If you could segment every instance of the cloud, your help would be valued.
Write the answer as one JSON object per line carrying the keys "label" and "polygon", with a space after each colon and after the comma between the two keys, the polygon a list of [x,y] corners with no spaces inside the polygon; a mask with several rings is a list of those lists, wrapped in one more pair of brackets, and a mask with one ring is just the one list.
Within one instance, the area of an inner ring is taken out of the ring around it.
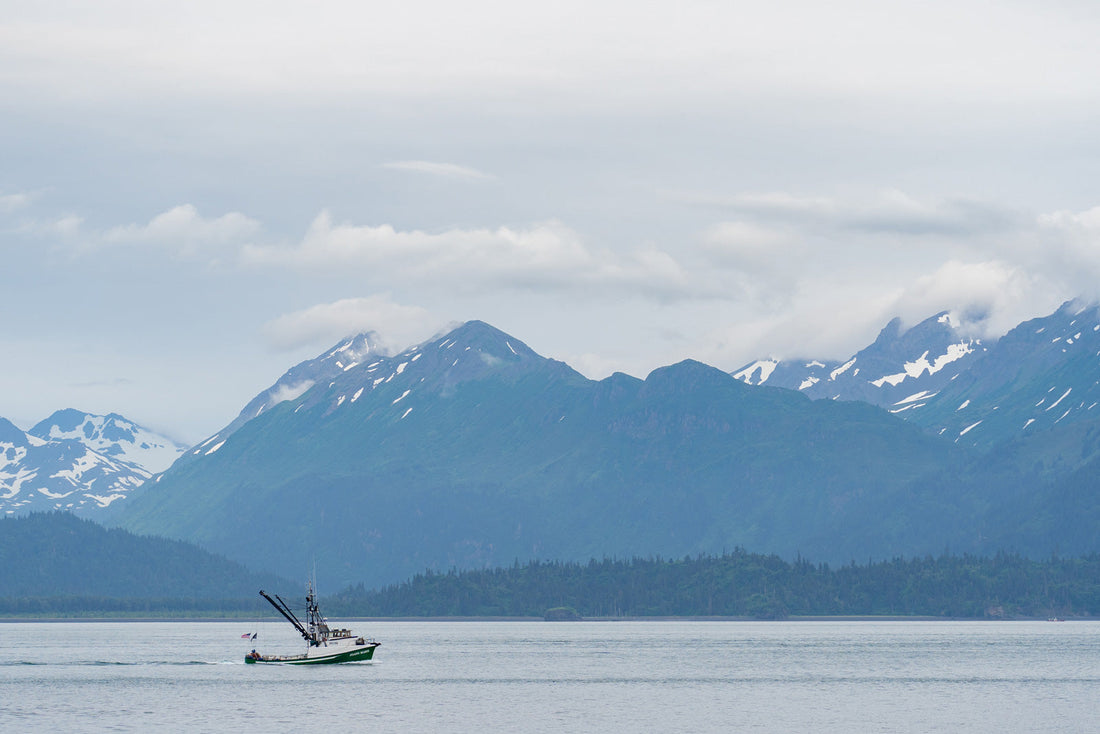
{"label": "cloud", "polygon": [[996,234],[1010,231],[1020,223],[1015,212],[986,203],[963,199],[948,199],[932,202],[921,201],[897,190],[884,191],[878,202],[866,207],[845,212],[839,222],[841,227],[874,234],[883,233],[916,236],[928,235],[943,236],[963,236]]}
{"label": "cloud", "polygon": [[30,4],[18,18],[0,27],[0,45],[13,78],[53,94],[80,95],[97,89],[108,95],[206,91],[287,95],[310,93],[343,100],[365,95],[424,96],[529,90],[651,102],[689,93],[708,99],[745,99],[747,94],[839,95],[906,100],[893,106],[909,114],[935,102],[949,110],[952,104],[1018,100],[1025,105],[1060,98],[1088,98],[1094,89],[1096,19],[1091,13],[1067,10],[1066,4],[956,2],[946,11],[942,3],[904,1],[887,8],[861,0],[842,0],[826,5],[805,0],[768,4],[681,2],[673,19],[662,4],[641,5],[620,0],[567,0],[546,6],[478,0],[460,4],[427,0],[377,7],[341,1],[326,3],[326,13],[284,2],[271,7],[253,2],[218,3],[196,0],[192,11],[167,23],[132,0],[101,10],[59,13],[51,3]]}
{"label": "cloud", "polygon": [[717,263],[749,272],[772,271],[778,268],[790,268],[791,257],[803,254],[806,246],[805,240],[788,230],[756,223],[739,220],[720,222],[707,229],[702,236],[702,249]]}
{"label": "cloud", "polygon": [[1038,235],[1028,252],[1032,259],[1030,266],[1048,271],[1055,270],[1060,279],[1078,295],[1095,299],[1100,298],[1100,206],[1079,212],[1058,211],[1038,217]]}
{"label": "cloud", "polygon": [[1002,261],[964,262],[951,259],[931,273],[917,278],[901,293],[891,308],[891,312],[911,325],[941,310],[950,310],[961,327],[985,338],[998,337],[1019,323],[1040,313],[1051,313],[1069,295],[1060,295],[1045,276],[1014,264]]}
{"label": "cloud", "polygon": [[414,160],[407,161],[395,161],[382,164],[383,168],[394,170],[421,173],[443,178],[473,181],[482,181],[494,179],[495,177],[474,168],[448,163]]}
{"label": "cloud", "polygon": [[17,193],[13,194],[8,194],[0,195],[0,214],[8,214],[25,208],[29,206],[32,200],[32,196],[25,193]]}
{"label": "cloud", "polygon": [[398,278],[410,283],[431,283],[453,292],[475,293],[490,285],[498,288],[554,291],[602,288],[634,292],[660,298],[694,297],[688,276],[674,257],[652,246],[643,246],[622,254],[590,248],[578,233],[558,222],[551,221],[522,228],[507,227],[472,229],[450,229],[435,233],[418,230],[399,231],[390,225],[335,224],[326,210],[314,220],[304,238],[292,247],[248,245],[243,249],[244,262],[256,265],[272,265],[322,271],[359,269],[368,274],[384,273],[387,278]]}
{"label": "cloud", "polygon": [[269,406],[283,402],[295,400],[306,392],[315,384],[313,380],[305,380],[291,385],[285,384],[277,385],[275,390],[272,391],[268,398]]}
{"label": "cloud", "polygon": [[729,196],[702,193],[676,192],[665,194],[670,198],[686,203],[736,211],[748,220],[805,231],[877,235],[896,235],[908,237],[935,236],[973,236],[1005,232],[1021,226],[1021,217],[1017,212],[985,202],[956,198],[924,201],[897,189],[886,189],[872,196],[852,201],[831,197],[806,197],[784,192],[745,193]]}
{"label": "cloud", "polygon": [[83,217],[71,214],[48,220],[30,220],[23,223],[18,229],[19,233],[36,237],[59,238],[64,241],[76,241],[81,234],[84,223]]}
{"label": "cloud", "polygon": [[438,326],[438,321],[426,309],[394,303],[385,295],[351,298],[312,306],[306,309],[283,315],[267,323],[263,329],[265,338],[272,347],[283,351],[316,344],[328,344],[345,337],[371,331],[378,333],[384,342],[404,345],[428,334]]}
{"label": "cloud", "polygon": [[183,204],[157,215],[144,225],[131,224],[114,227],[98,238],[100,242],[108,244],[139,245],[157,245],[171,248],[183,254],[192,255],[204,249],[238,245],[257,235],[260,230],[259,222],[237,212],[232,212],[213,219],[203,217],[193,205]]}
{"label": "cloud", "polygon": [[737,315],[725,324],[717,324],[695,343],[713,345],[702,349],[702,358],[731,367],[758,357],[846,357],[868,343],[880,327],[896,315],[910,325],[945,309],[976,336],[994,339],[1024,320],[1054,311],[1063,301],[1080,296],[1100,298],[1100,208],[1036,215],[985,202],[954,198],[922,199],[898,190],[886,190],[873,197],[801,196],[783,192],[675,196],[680,202],[736,214],[700,232],[699,252],[712,271],[697,266],[689,272],[694,281],[709,277],[737,286],[727,294],[726,304]]}

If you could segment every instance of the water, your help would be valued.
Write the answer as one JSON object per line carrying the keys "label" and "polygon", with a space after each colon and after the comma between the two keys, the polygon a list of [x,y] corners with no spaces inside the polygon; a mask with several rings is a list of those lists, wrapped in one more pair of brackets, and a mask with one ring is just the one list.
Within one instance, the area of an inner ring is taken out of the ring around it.
{"label": "water", "polygon": [[[286,623],[46,623],[0,623],[0,731],[161,731],[599,732],[1100,732],[1095,714],[1100,670],[1100,622],[725,622],[657,621],[651,622],[366,622],[347,625],[382,641],[373,663],[329,666],[244,665],[243,656],[254,645],[264,652],[296,651],[301,645]],[[259,630],[256,643],[240,639],[240,634]]]}

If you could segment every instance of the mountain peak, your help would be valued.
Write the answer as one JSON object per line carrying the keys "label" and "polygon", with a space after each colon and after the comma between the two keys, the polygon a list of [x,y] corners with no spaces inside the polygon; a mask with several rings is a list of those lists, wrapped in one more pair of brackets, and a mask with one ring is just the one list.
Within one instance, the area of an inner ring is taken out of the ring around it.
{"label": "mountain peak", "polygon": [[282,375],[275,383],[252,399],[229,425],[201,444],[200,448],[215,438],[225,439],[250,420],[284,402],[296,399],[304,394],[316,384],[326,382],[345,372],[354,368],[365,362],[384,356],[388,353],[381,345],[376,332],[369,331],[345,338],[315,358],[301,362]]}
{"label": "mountain peak", "polygon": [[880,332],[872,346],[885,346],[897,341],[903,335],[902,325],[902,321],[900,317],[893,317]]}
{"label": "mountain peak", "polygon": [[454,329],[437,342],[445,344],[448,340],[461,344],[465,347],[477,348],[509,361],[539,356],[524,343],[504,332],[482,321],[476,320],[470,320]]}
{"label": "mountain peak", "polygon": [[935,393],[951,380],[985,349],[981,342],[964,335],[948,311],[942,311],[906,329],[901,318],[894,318],[881,330],[873,343],[843,362],[821,360],[757,361],[731,374],[747,384],[761,384],[798,390],[815,399],[824,398],[865,401],[887,409],[904,404],[906,409],[913,407],[907,398]]}
{"label": "mountain peak", "polygon": [[30,429],[27,434],[46,440],[75,440],[105,456],[136,465],[153,473],[164,471],[185,451],[185,447],[179,445],[170,439],[130,421],[117,413],[99,415],[87,413],[71,408],[65,408],[56,412]]}
{"label": "mountain peak", "polygon": [[[143,466],[120,457],[142,452],[126,442],[113,442],[103,437],[102,427],[115,421],[134,426],[120,417],[90,416],[72,410],[58,411],[60,422],[67,430],[63,431],[49,419],[40,423],[30,432],[24,432],[7,420],[0,418],[0,510],[9,516],[39,510],[59,510],[78,511],[107,507],[144,483],[152,474]],[[117,449],[115,457],[107,453],[112,447]]]}
{"label": "mountain peak", "polygon": [[3,417],[0,417],[0,448],[6,445],[13,447],[26,445],[27,439],[25,432]]}

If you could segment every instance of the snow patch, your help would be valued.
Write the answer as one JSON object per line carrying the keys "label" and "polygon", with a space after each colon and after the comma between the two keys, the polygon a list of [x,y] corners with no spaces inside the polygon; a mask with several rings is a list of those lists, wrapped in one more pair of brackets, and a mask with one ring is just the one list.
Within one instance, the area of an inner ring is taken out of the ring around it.
{"label": "snow patch", "polygon": [[223,440],[218,443],[205,452],[205,455],[210,455],[218,451],[227,441]]}
{"label": "snow patch", "polygon": [[402,400],[409,394],[410,394],[411,390],[406,390],[401,396],[394,400],[391,404],[396,404]]}
{"label": "snow patch", "polygon": [[1048,412],[1058,405],[1063,400],[1072,392],[1072,388],[1069,388],[1056,401],[1046,408],[1047,413]]}
{"label": "snow patch", "polygon": [[[734,375],[735,378],[747,383],[759,385],[767,381],[779,364],[779,360],[760,360],[747,367]],[[760,374],[758,379],[754,384],[753,375],[759,370]]]}
{"label": "snow patch", "polygon": [[114,494],[103,496],[88,493],[84,496],[94,500],[101,509],[107,507],[116,500],[122,499],[127,495],[121,494]]}
{"label": "snow patch", "polygon": [[956,412],[960,411],[964,409],[970,404],[970,400],[968,399],[961,404],[959,406],[956,410]]}
{"label": "snow patch", "polygon": [[909,377],[918,378],[926,372],[930,375],[939,371],[949,364],[973,352],[973,342],[967,341],[949,345],[946,352],[929,363],[928,356],[929,352],[925,351],[918,359],[903,365],[903,372],[892,375],[886,375],[870,383],[880,388],[887,383],[895,387]]}
{"label": "snow patch", "polygon": [[925,390],[911,395],[896,402],[894,405],[898,406],[914,402],[934,396],[935,392]]}
{"label": "snow patch", "polygon": [[812,386],[820,381],[819,378],[811,376],[803,381],[800,385],[798,389],[800,390],[804,390]]}
{"label": "snow patch", "polygon": [[966,434],[979,425],[983,421],[979,421],[962,430],[959,435],[960,437]]}
{"label": "snow patch", "polygon": [[71,491],[66,493],[55,493],[48,490],[44,488],[38,488],[37,491],[41,494],[49,498],[54,499],[66,498],[75,492],[76,490]]}
{"label": "snow patch", "polygon": [[[837,378],[837,377],[845,372],[855,364],[857,358],[852,358],[850,361],[835,369],[830,373],[829,380],[834,382]],[[854,375],[858,373],[858,369]]]}

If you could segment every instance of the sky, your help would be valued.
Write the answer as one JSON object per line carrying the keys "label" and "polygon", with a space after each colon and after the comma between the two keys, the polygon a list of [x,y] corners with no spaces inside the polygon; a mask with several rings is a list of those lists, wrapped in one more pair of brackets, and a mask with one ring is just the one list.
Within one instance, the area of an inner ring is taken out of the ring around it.
{"label": "sky", "polygon": [[987,340],[1072,298],[1100,297],[1100,4],[1067,0],[821,1],[525,2],[407,0],[402,3],[99,0],[0,2],[0,415],[26,428],[61,408],[118,414],[189,444],[214,433],[289,368],[355,333],[373,330],[393,353],[472,318],[485,321],[596,380],[618,371],[640,376],[690,357],[731,372],[756,358],[845,358],[869,343],[893,316],[911,324],[947,309]]}

